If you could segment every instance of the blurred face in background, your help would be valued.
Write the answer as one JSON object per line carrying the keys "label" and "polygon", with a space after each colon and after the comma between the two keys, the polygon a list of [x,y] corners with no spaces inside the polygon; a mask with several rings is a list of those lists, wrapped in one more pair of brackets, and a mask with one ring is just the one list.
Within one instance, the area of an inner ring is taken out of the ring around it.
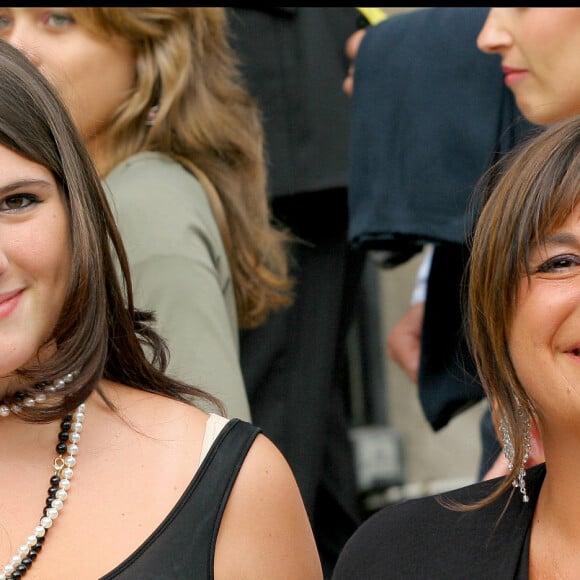
{"label": "blurred face in background", "polygon": [[136,59],[129,42],[121,37],[100,38],[75,21],[70,10],[66,8],[0,8],[0,36],[22,51],[56,87],[67,105],[85,142],[98,165],[97,144],[100,133],[133,89],[136,70]]}
{"label": "blurred face in background", "polygon": [[501,55],[506,84],[512,91],[520,110],[533,124],[546,125],[580,113],[580,8],[491,8],[477,40],[479,49],[487,53]]}

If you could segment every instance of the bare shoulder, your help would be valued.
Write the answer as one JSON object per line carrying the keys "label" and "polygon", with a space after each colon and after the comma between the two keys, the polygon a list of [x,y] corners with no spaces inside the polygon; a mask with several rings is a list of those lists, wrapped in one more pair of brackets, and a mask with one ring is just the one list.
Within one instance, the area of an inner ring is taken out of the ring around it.
{"label": "bare shoulder", "polygon": [[184,451],[194,449],[201,445],[205,431],[208,414],[193,405],[163,396],[142,391],[119,384],[103,381],[101,385],[103,392],[115,407],[113,412],[96,393],[91,396],[87,417],[89,421],[94,420],[96,426],[115,434],[122,439],[126,437],[128,443],[132,438],[140,439],[142,445],[147,445],[147,440],[155,447],[155,441],[161,441],[166,445],[183,446]]}
{"label": "bare shoulder", "polygon": [[263,435],[258,435],[254,443],[250,449],[242,467],[236,485],[237,490],[239,494],[246,494],[250,496],[261,496],[264,501],[275,501],[277,492],[282,498],[287,497],[288,492],[298,491],[296,481],[289,465],[283,455],[271,440]]}
{"label": "bare shoulder", "polygon": [[300,578],[306,580],[322,578],[320,564],[312,531],[295,478],[284,456],[266,436],[258,435],[242,466],[225,511],[217,541],[215,566],[216,580],[232,577],[277,580]]}

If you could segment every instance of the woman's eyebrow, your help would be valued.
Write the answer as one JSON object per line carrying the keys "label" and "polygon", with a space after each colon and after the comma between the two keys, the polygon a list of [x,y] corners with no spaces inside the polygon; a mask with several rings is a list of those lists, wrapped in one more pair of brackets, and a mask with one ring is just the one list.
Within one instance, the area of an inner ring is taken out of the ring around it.
{"label": "woman's eyebrow", "polygon": [[577,236],[569,232],[555,232],[545,236],[540,242],[541,245],[580,245],[580,241]]}
{"label": "woman's eyebrow", "polygon": [[46,189],[53,188],[55,184],[43,179],[36,179],[32,178],[30,179],[20,179],[9,183],[4,185],[0,185],[0,195],[6,194],[19,189],[23,187],[31,187],[29,186],[40,187]]}

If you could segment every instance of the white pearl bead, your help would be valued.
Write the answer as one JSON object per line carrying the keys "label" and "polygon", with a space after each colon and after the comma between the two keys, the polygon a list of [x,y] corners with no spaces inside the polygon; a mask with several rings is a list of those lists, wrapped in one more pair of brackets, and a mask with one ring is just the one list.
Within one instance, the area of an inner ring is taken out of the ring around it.
{"label": "white pearl bead", "polygon": [[74,467],[76,464],[76,458],[72,456],[69,455],[64,458],[64,462],[67,467]]}
{"label": "white pearl bead", "polygon": [[71,429],[74,432],[81,432],[83,429],[83,424],[80,422],[76,422],[72,424]]}
{"label": "white pearl bead", "polygon": [[24,405],[28,407],[33,407],[35,404],[35,399],[31,397],[27,397],[24,401]]}
{"label": "white pearl bead", "polygon": [[11,563],[15,568],[19,565],[21,564],[21,557],[18,555],[16,555],[11,558]]}
{"label": "white pearl bead", "polygon": [[73,415],[73,418],[77,421],[83,421],[85,417],[85,415],[83,412],[79,411]]}
{"label": "white pearl bead", "polygon": [[78,445],[74,443],[70,443],[72,444],[69,444],[67,450],[70,455],[75,455],[78,453],[79,449]]}
{"label": "white pearl bead", "polygon": [[61,510],[62,509],[64,504],[63,504],[62,500],[58,499],[54,498],[51,503],[51,507],[57,510]]}
{"label": "white pearl bead", "polygon": [[60,389],[64,387],[65,385],[65,381],[61,379],[57,380],[53,383],[53,384],[56,389]]}
{"label": "white pearl bead", "polygon": [[51,527],[53,522],[53,520],[48,516],[46,516],[41,519],[41,525],[45,528],[47,529]]}
{"label": "white pearl bead", "polygon": [[66,478],[62,478],[59,483],[59,487],[64,490],[68,490],[70,488],[71,482]]}
{"label": "white pearl bead", "polygon": [[9,565],[4,566],[4,573],[10,575],[11,575],[14,570],[14,568],[11,564],[7,564]]}
{"label": "white pearl bead", "polygon": [[30,551],[30,546],[27,544],[20,546],[19,551],[19,553],[23,559]]}
{"label": "white pearl bead", "polygon": [[69,383],[73,380],[74,376],[73,373],[69,373],[62,379],[66,382]]}
{"label": "white pearl bead", "polygon": [[58,509],[52,507],[46,509],[46,516],[52,520],[56,519],[57,518],[59,514]]}
{"label": "white pearl bead", "polygon": [[69,435],[69,440],[74,443],[78,443],[79,442],[81,437],[80,434],[80,433],[75,432],[71,432]]}
{"label": "white pearl bead", "polygon": [[5,417],[9,415],[10,413],[10,408],[6,405],[1,405],[0,408],[0,416]]}
{"label": "white pearl bead", "polygon": [[40,526],[36,526],[34,533],[36,537],[34,541],[35,544],[36,542],[36,538],[45,536],[46,530],[46,529],[42,524],[42,521]]}
{"label": "white pearl bead", "polygon": [[62,470],[61,475],[66,479],[71,479],[73,475],[73,471],[71,468],[67,467]]}
{"label": "white pearl bead", "polygon": [[67,498],[68,494],[67,493],[64,489],[60,489],[55,493],[55,497],[63,501]]}
{"label": "white pearl bead", "polygon": [[46,401],[46,396],[44,393],[40,393],[35,396],[35,399],[37,403],[41,403]]}

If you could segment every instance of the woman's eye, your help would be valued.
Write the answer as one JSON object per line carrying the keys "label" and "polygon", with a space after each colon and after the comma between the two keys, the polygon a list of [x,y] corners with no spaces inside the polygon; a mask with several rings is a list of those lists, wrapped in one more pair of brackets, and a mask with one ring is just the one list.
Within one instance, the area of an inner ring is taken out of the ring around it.
{"label": "woman's eye", "polygon": [[55,12],[45,15],[45,21],[48,25],[59,28],[67,26],[72,24],[75,22],[73,17],[66,13]]}
{"label": "woman's eye", "polygon": [[561,255],[552,258],[543,263],[537,270],[538,273],[546,273],[562,271],[580,265],[580,256],[572,255]]}
{"label": "woman's eye", "polygon": [[27,194],[14,194],[6,197],[0,201],[0,211],[15,211],[27,208],[32,205],[39,202],[39,200],[35,195]]}
{"label": "woman's eye", "polygon": [[0,16],[0,31],[5,31],[9,29],[11,25],[11,22],[9,18],[5,16]]}

